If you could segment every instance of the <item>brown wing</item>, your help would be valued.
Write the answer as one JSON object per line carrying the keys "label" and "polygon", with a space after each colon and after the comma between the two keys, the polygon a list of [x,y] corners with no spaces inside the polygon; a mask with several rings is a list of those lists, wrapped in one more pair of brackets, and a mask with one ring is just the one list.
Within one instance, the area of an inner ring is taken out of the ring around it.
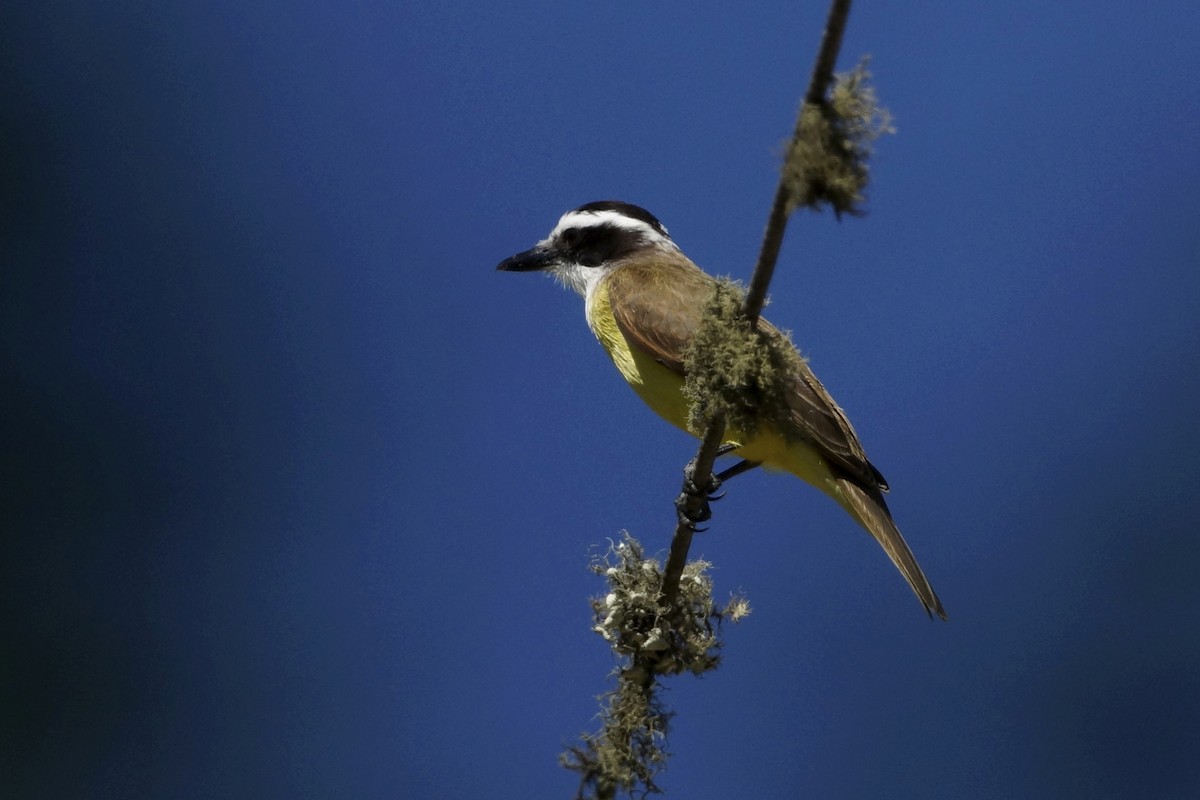
{"label": "brown wing", "polygon": [[[608,297],[617,326],[628,342],[678,374],[684,374],[682,353],[700,323],[703,306],[711,291],[713,280],[682,255],[663,252],[651,267],[630,263],[615,269],[607,281]],[[797,359],[797,370],[791,378],[792,390],[789,395],[791,429],[784,432],[811,443],[834,468],[851,480],[873,490],[886,490],[887,486],[881,474],[870,464],[854,431],[844,414],[805,363]],[[759,324],[778,345],[792,347],[778,330],[764,320]]]}
{"label": "brown wing", "polygon": [[711,291],[713,280],[680,254],[663,252],[653,265],[630,264],[616,268],[607,281],[608,297],[617,326],[630,345],[644,351],[673,372],[684,375],[683,352],[700,323],[703,306]]}
{"label": "brown wing", "polygon": [[[869,461],[856,433],[843,411],[804,361],[799,361],[796,372],[791,376],[792,389],[787,396],[792,412],[793,433],[816,444],[827,461],[846,477],[862,486],[885,492],[889,488],[883,476]],[[787,342],[777,330],[764,320],[761,325],[780,341]]]}

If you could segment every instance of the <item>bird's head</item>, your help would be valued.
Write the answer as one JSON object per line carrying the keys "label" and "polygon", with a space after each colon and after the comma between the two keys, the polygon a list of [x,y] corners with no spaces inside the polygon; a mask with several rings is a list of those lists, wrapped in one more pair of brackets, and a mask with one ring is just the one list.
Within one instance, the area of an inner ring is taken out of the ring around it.
{"label": "bird's head", "polygon": [[665,227],[649,212],[635,205],[619,201],[599,201],[586,204],[564,214],[549,235],[532,248],[506,259],[496,267],[502,271],[544,271],[585,296],[608,271],[641,255],[648,255],[656,251],[678,252]]}

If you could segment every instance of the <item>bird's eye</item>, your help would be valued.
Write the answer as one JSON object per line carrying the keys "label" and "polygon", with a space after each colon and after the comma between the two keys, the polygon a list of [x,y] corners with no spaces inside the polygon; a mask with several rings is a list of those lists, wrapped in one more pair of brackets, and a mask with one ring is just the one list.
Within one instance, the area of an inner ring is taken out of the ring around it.
{"label": "bird's eye", "polygon": [[582,231],[578,228],[569,228],[560,233],[560,238],[563,244],[569,248],[574,248],[579,244],[582,238]]}

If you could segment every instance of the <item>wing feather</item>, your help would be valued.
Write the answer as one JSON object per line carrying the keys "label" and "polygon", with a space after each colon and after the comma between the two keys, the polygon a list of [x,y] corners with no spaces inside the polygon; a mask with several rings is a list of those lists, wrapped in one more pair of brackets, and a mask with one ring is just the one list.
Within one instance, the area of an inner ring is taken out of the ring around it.
{"label": "wing feather", "polygon": [[703,307],[711,289],[712,280],[683,256],[664,252],[655,264],[630,264],[618,267],[608,279],[608,297],[617,326],[630,345],[643,351],[675,373],[684,375],[683,352],[700,324]]}

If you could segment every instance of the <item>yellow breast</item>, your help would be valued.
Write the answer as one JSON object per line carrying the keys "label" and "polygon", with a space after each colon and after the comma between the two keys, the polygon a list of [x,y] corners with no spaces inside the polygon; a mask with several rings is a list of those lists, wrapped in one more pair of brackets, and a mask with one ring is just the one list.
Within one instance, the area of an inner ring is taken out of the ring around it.
{"label": "yellow breast", "polygon": [[682,393],[683,377],[662,365],[642,350],[631,347],[619,329],[611,308],[606,283],[602,281],[596,289],[588,305],[588,324],[625,379],[644,401],[658,414],[672,424],[687,431],[688,405]]}

